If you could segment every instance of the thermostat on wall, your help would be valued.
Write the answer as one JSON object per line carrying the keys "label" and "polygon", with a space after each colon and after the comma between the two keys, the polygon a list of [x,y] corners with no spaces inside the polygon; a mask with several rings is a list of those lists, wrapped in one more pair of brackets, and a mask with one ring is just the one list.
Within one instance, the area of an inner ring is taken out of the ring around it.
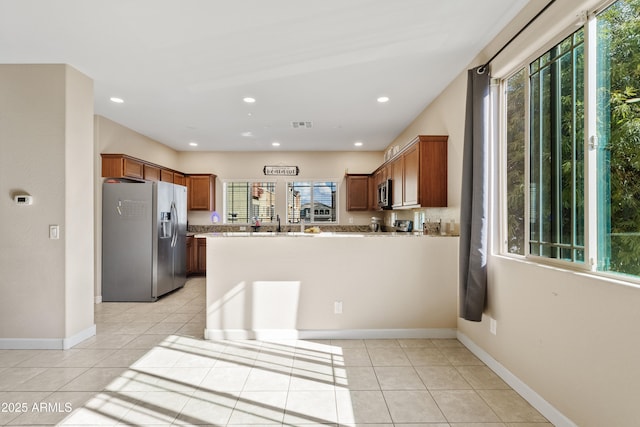
{"label": "thermostat on wall", "polygon": [[33,201],[33,197],[29,195],[16,195],[14,198],[15,203],[18,205],[32,205]]}

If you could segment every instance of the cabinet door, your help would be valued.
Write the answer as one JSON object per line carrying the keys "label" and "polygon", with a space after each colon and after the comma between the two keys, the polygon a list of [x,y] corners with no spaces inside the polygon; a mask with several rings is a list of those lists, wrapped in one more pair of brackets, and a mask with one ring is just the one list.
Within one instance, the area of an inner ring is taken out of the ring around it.
{"label": "cabinet door", "polygon": [[189,210],[204,210],[211,211],[215,210],[215,175],[207,174],[199,174],[197,175],[189,175],[187,181]]}
{"label": "cabinet door", "polygon": [[389,163],[381,168],[379,177],[380,179],[379,183],[383,183],[389,179],[392,179],[392,167]]}
{"label": "cabinet door", "polygon": [[448,175],[447,168],[448,163],[447,156],[448,147],[447,146],[448,136],[420,136],[420,204],[424,207],[442,207],[447,206],[447,179]]}
{"label": "cabinet door", "polygon": [[204,274],[206,273],[206,238],[196,238],[197,252],[197,272]]}
{"label": "cabinet door", "polygon": [[195,238],[192,236],[187,236],[186,241],[186,249],[187,253],[186,260],[186,271],[187,275],[192,274],[196,272],[197,264],[197,251],[196,253],[197,248],[194,242]]}
{"label": "cabinet door", "polygon": [[174,172],[174,183],[180,185],[185,186],[186,184],[186,179],[184,174],[178,172]]}
{"label": "cabinet door", "polygon": [[123,161],[121,156],[116,156],[109,154],[101,154],[102,159],[101,174],[102,177],[112,177],[114,178],[119,177],[123,177],[123,171],[122,169],[123,165]]}
{"label": "cabinet door", "polygon": [[371,175],[368,180],[369,193],[369,211],[379,210],[377,202],[377,182],[375,176]]}
{"label": "cabinet door", "polygon": [[143,163],[129,158],[123,158],[123,168],[124,176],[126,177],[144,179]]}
{"label": "cabinet door", "polygon": [[420,165],[419,148],[418,144],[415,144],[406,151],[402,156],[403,166],[403,205],[405,206],[418,205],[419,201],[419,171]]}
{"label": "cabinet door", "polygon": [[402,158],[399,158],[392,162],[391,164],[392,194],[392,207],[399,207],[403,205],[403,165]]}
{"label": "cabinet door", "polygon": [[162,169],[161,172],[161,181],[174,183],[174,174],[173,172],[168,170]]}
{"label": "cabinet door", "polygon": [[144,171],[144,179],[146,180],[155,181],[159,181],[160,179],[160,168],[145,164],[143,169]]}
{"label": "cabinet door", "polygon": [[369,209],[369,175],[347,175],[346,180],[347,194],[346,199],[347,207],[347,211],[365,211]]}
{"label": "cabinet door", "polygon": [[380,168],[373,173],[372,178],[373,176],[374,185],[377,187],[382,181],[382,169]]}

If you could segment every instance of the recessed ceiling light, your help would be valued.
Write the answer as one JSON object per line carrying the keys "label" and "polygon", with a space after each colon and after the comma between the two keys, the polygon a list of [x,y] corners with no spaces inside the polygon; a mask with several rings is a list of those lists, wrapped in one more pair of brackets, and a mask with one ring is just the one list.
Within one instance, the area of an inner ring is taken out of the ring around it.
{"label": "recessed ceiling light", "polygon": [[110,100],[115,103],[122,103],[125,101],[121,98],[115,97],[111,97]]}
{"label": "recessed ceiling light", "polygon": [[363,142],[359,141],[358,141],[354,143],[354,146],[359,147],[363,146]]}
{"label": "recessed ceiling light", "polygon": [[199,146],[198,145],[198,143],[196,142],[189,142],[189,145],[193,147]]}
{"label": "recessed ceiling light", "polygon": [[382,96],[377,98],[377,102],[381,103],[385,103],[389,101],[389,97],[385,96]]}
{"label": "recessed ceiling light", "polygon": [[245,103],[254,103],[256,102],[255,98],[251,97],[247,97],[243,98],[243,100]]}
{"label": "recessed ceiling light", "polygon": [[272,142],[272,143],[271,145],[275,147],[281,146],[280,145],[280,143],[278,142]]}

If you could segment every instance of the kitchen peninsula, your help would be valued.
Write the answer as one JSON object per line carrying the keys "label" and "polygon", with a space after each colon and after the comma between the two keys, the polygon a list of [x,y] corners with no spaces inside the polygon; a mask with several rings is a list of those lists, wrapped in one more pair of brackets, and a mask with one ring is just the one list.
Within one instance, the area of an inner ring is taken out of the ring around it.
{"label": "kitchen peninsula", "polygon": [[242,233],[205,233],[198,237],[207,237],[207,268],[206,285],[207,311],[205,337],[211,339],[383,338],[442,338],[455,337],[457,317],[457,281],[458,238],[424,236],[420,233]]}

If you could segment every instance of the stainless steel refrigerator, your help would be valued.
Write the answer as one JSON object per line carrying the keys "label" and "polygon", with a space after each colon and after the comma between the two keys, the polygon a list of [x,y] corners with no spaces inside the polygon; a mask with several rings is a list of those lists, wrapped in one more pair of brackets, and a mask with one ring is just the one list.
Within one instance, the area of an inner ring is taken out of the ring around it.
{"label": "stainless steel refrigerator", "polygon": [[108,179],[103,183],[102,248],[102,301],[155,301],[161,296],[183,286],[186,281],[186,254],[187,192],[186,187],[166,182],[135,182]]}

